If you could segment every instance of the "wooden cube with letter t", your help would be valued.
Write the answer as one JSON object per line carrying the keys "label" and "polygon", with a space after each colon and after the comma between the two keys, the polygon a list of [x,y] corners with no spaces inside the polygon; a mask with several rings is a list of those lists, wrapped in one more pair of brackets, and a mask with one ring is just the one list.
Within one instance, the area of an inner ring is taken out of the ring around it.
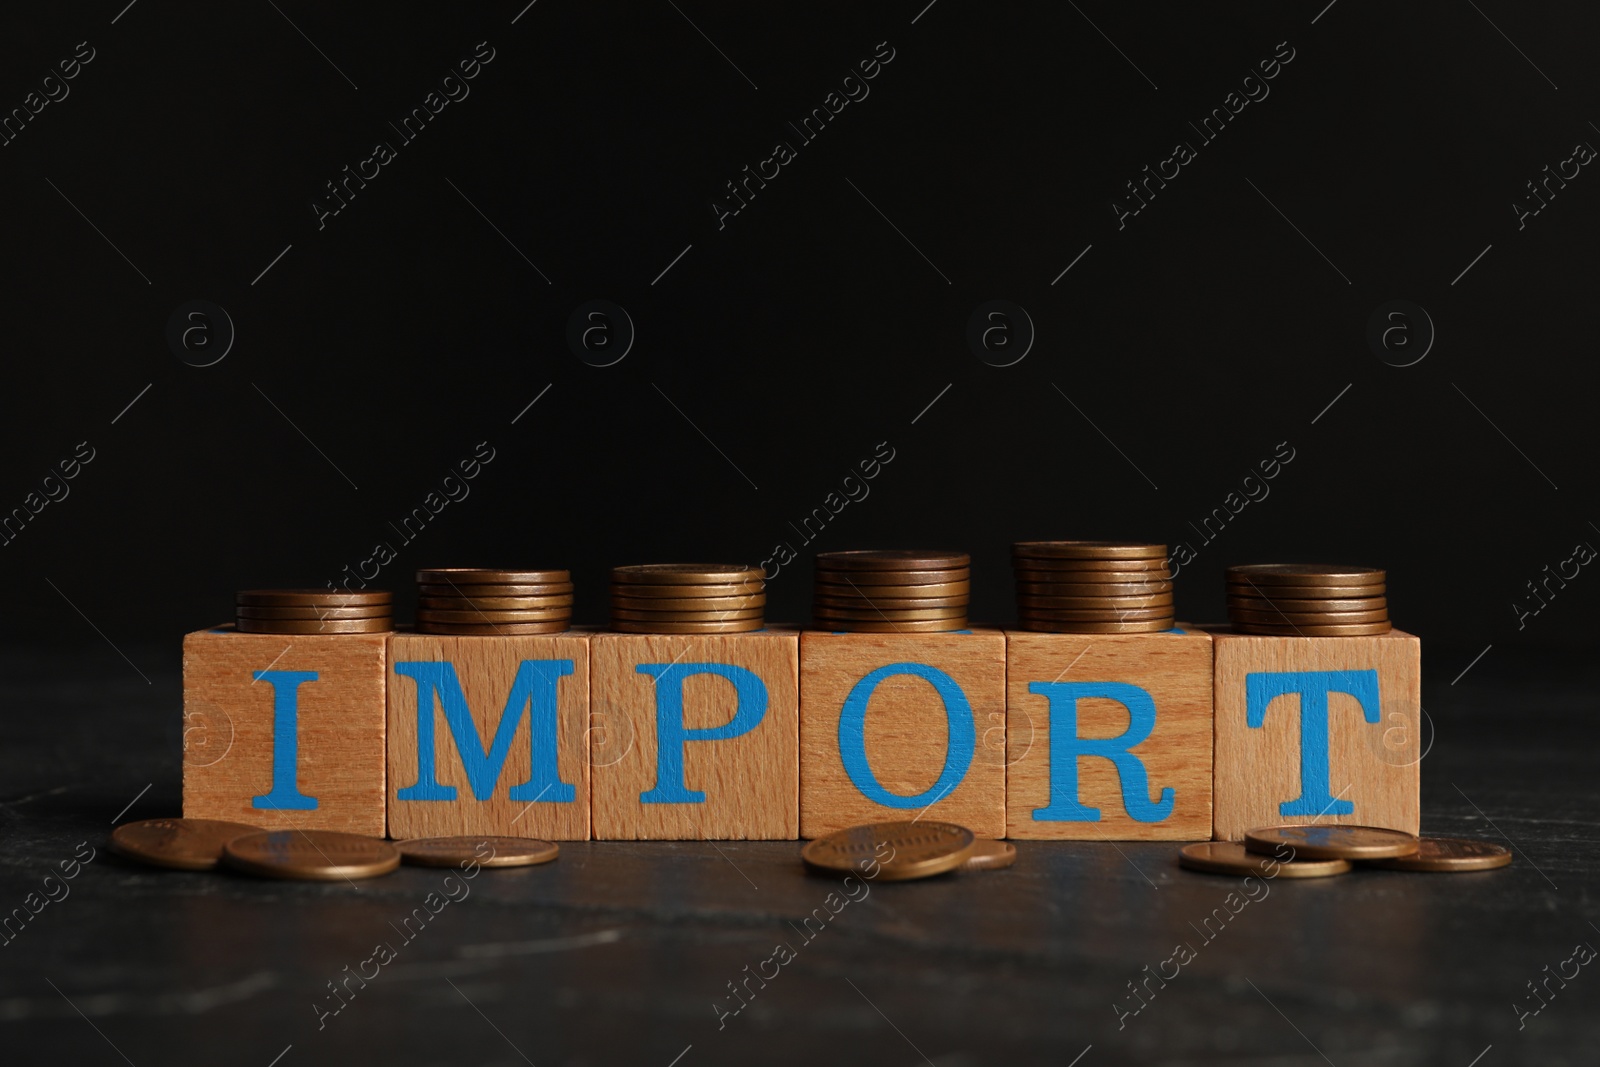
{"label": "wooden cube with letter t", "polygon": [[813,838],[858,824],[926,817],[958,823],[985,839],[1005,837],[1005,639],[1002,631],[982,630],[901,634],[807,631],[801,635],[801,837]]}
{"label": "wooden cube with letter t", "polygon": [[407,633],[390,638],[388,830],[392,838],[464,835],[512,836],[558,840],[586,840],[591,834],[588,754],[589,634],[568,631],[549,635],[465,636]]}
{"label": "wooden cube with letter t", "polygon": [[382,837],[385,825],[385,715],[386,633],[308,634],[239,633],[229,626],[187,634],[183,646],[184,735],[183,758],[183,816],[258,825],[263,828],[335,830]]}
{"label": "wooden cube with letter t", "polygon": [[754,632],[709,635],[595,634],[592,645],[591,762],[594,836],[599,839],[795,839],[798,835],[798,632],[770,627]]}
{"label": "wooden cube with letter t", "polygon": [[1013,838],[1093,840],[1203,840],[1212,833],[1212,752],[1213,646],[1209,633],[1181,628],[1153,633],[1093,634],[1007,631],[1007,836]]}
{"label": "wooden cube with letter t", "polygon": [[1286,637],[1237,634],[1215,631],[1215,838],[1238,841],[1250,828],[1289,823],[1357,824],[1418,833],[1420,817],[1420,639],[1397,630],[1371,637]]}

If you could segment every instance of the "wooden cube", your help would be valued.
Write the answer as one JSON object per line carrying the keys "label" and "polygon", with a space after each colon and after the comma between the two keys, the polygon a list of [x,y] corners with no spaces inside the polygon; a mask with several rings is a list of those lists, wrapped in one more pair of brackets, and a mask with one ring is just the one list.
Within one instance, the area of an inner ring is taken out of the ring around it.
{"label": "wooden cube", "polygon": [[1213,647],[1209,633],[1183,628],[1158,633],[1082,634],[1007,631],[1006,830],[1010,838],[1089,840],[1205,840],[1212,833],[1212,755]]}
{"label": "wooden cube", "polygon": [[406,633],[390,637],[388,695],[388,830],[395,839],[456,835],[515,836],[556,840],[585,840],[591,835],[588,739],[590,634],[569,632],[545,635],[461,636]]}
{"label": "wooden cube", "polygon": [[593,828],[596,839],[795,839],[799,829],[798,772],[798,632],[771,627],[759,632],[719,635],[649,635],[597,633],[592,640],[591,764]]}
{"label": "wooden cube", "polygon": [[960,632],[903,634],[804,632],[800,644],[801,837],[813,838],[858,824],[925,817],[959,823],[981,838],[1005,836],[1005,719],[1006,637],[1001,631],[983,629]]}
{"label": "wooden cube", "polygon": [[183,816],[231,821],[273,829],[335,830],[382,837],[385,830],[385,683],[388,634],[275,635],[237,633],[230,625],[185,635],[183,647],[184,703]]}
{"label": "wooden cube", "polygon": [[1397,630],[1371,637],[1283,637],[1234,634],[1219,628],[1214,634],[1215,744],[1214,837],[1238,841],[1250,828],[1289,823],[1359,824],[1418,833],[1420,816],[1420,639]]}

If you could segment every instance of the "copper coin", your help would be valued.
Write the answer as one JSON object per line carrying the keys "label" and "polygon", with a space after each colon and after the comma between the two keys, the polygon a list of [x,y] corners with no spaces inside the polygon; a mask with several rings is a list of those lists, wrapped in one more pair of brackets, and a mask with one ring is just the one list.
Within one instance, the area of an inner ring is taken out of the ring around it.
{"label": "copper coin", "polygon": [[1036,632],[1107,634],[1162,632],[1174,628],[1173,617],[1140,621],[1116,622],[1072,621],[1055,619],[1045,615],[1018,615],[1021,628]]}
{"label": "copper coin", "polygon": [[1389,633],[1393,628],[1389,621],[1368,623],[1339,625],[1332,624],[1275,625],[1253,622],[1234,622],[1234,628],[1236,632],[1248,635],[1298,637],[1340,637],[1375,636]]}
{"label": "copper coin", "polygon": [[1487,870],[1511,865],[1513,857],[1511,851],[1497,844],[1478,840],[1424,837],[1419,839],[1417,851],[1409,855],[1373,861],[1370,866],[1399,870],[1448,873]]}
{"label": "copper coin", "polygon": [[240,606],[266,607],[279,606],[307,606],[350,607],[387,604],[392,602],[392,594],[385,590],[344,591],[326,589],[283,589],[239,591],[236,595],[236,604]]}
{"label": "copper coin", "polygon": [[1247,585],[1229,582],[1225,588],[1229,599],[1255,598],[1275,601],[1299,599],[1307,600],[1320,599],[1362,599],[1375,597],[1386,598],[1387,589],[1385,583],[1353,586],[1323,586]]}
{"label": "copper coin", "polygon": [[1158,595],[1170,595],[1173,591],[1173,582],[1169,580],[1146,582],[1080,583],[1045,582],[1017,582],[1016,587],[1018,596],[1101,597],[1134,597]]}
{"label": "copper coin", "polygon": [[1354,586],[1386,583],[1386,571],[1372,567],[1314,564],[1256,564],[1231,566],[1224,570],[1226,581],[1263,586],[1281,584],[1308,586]]}
{"label": "copper coin", "polygon": [[419,620],[416,626],[416,632],[437,635],[470,636],[515,636],[565,633],[571,629],[570,619],[540,622],[517,622],[476,624],[432,622]]}
{"label": "copper coin", "polygon": [[1171,580],[1170,570],[1164,568],[1142,571],[1066,571],[1017,565],[1013,567],[1013,577],[1018,582],[1039,582],[1069,584],[1106,584],[1167,582]]}
{"label": "copper coin", "polygon": [[615,632],[650,634],[725,634],[752,632],[764,629],[764,620],[758,617],[744,620],[732,620],[721,622],[649,622],[636,620],[614,619],[611,627]]}
{"label": "copper coin", "polygon": [[1017,596],[1017,604],[1022,607],[1042,609],[1084,610],[1125,608],[1136,609],[1147,607],[1172,607],[1173,597],[1170,592],[1145,596]]}
{"label": "copper coin", "polygon": [[669,621],[694,622],[738,621],[763,618],[765,608],[759,607],[745,609],[697,611],[687,610],[665,611],[636,611],[612,607],[611,618],[641,622],[664,622]]}
{"label": "copper coin", "polygon": [[419,610],[416,615],[417,621],[452,623],[483,624],[507,622],[544,622],[571,619],[571,607],[557,607],[544,609],[499,610],[480,611],[476,610],[449,610],[433,609]]}
{"label": "copper coin", "polygon": [[859,608],[838,608],[817,606],[814,610],[818,613],[818,617],[825,617],[833,621],[848,620],[922,621],[931,620],[965,619],[967,612],[966,605],[956,607],[881,610],[873,606],[863,606]]}
{"label": "copper coin", "polygon": [[829,595],[819,595],[813,598],[813,604],[820,608],[840,608],[850,610],[860,610],[865,608],[898,609],[941,608],[958,608],[963,610],[968,606],[970,598],[966,595],[945,597],[848,597]]}
{"label": "copper coin", "polygon": [[490,585],[486,584],[461,585],[424,583],[417,586],[417,591],[420,597],[449,597],[453,598],[468,597],[513,597],[517,598],[573,595],[575,586],[571,581],[559,583]]}
{"label": "copper coin", "polygon": [[1419,849],[1419,838],[1403,831],[1363,826],[1328,824],[1301,824],[1269,827],[1247,831],[1244,840],[1245,848],[1254,853],[1274,854],[1283,846],[1293,849],[1293,858],[1364,860],[1410,855]]}
{"label": "copper coin", "polygon": [[816,569],[835,571],[905,571],[962,569],[970,567],[970,555],[966,552],[935,550],[850,550],[818,553],[815,557]]}
{"label": "copper coin", "polygon": [[[1352,863],[1341,859],[1283,861],[1249,852],[1240,842],[1211,841],[1185,845],[1179,851],[1179,865],[1187,869],[1207,873],[1270,878],[1316,878],[1348,873],[1352,868]],[[1271,869],[1275,863],[1277,868],[1275,874]]]}
{"label": "copper coin", "polygon": [[419,598],[418,605],[421,609],[437,610],[536,610],[558,608],[570,608],[575,598],[570,594],[563,596],[533,597],[453,597],[425,596]]}
{"label": "copper coin", "polygon": [[832,570],[819,567],[815,573],[815,581],[818,586],[824,584],[842,586],[848,589],[866,588],[870,586],[899,587],[911,586],[922,587],[971,582],[971,567],[962,567],[931,570],[896,570],[874,571]]}
{"label": "copper coin", "polygon": [[736,610],[765,607],[766,594],[720,597],[634,597],[615,594],[611,598],[612,608],[640,611],[673,611],[682,610],[705,611]]}
{"label": "copper coin", "polygon": [[542,864],[555,860],[559,854],[559,846],[551,842],[534,839],[498,836],[454,836],[403,840],[395,843],[404,863],[427,867],[457,867],[472,863],[485,867],[515,867]]}
{"label": "copper coin", "polygon": [[1017,860],[1017,848],[1008,841],[1000,840],[980,839],[975,842],[973,851],[959,869],[964,872],[971,871],[997,870],[1012,866]]}
{"label": "copper coin", "polygon": [[433,568],[417,570],[415,579],[418,584],[437,584],[452,587],[487,585],[538,585],[571,583],[570,570],[564,569],[510,570],[466,568]]}
{"label": "copper coin", "polygon": [[1229,595],[1229,610],[1236,608],[1255,611],[1278,610],[1290,613],[1301,612],[1361,612],[1383,610],[1387,609],[1387,599],[1383,596],[1355,598],[1306,599],[1248,596]]}
{"label": "copper coin", "polygon": [[970,580],[928,583],[872,584],[866,582],[844,583],[819,580],[814,583],[814,594],[819,597],[837,597],[877,599],[884,598],[925,598],[968,597],[972,588]]}
{"label": "copper coin", "polygon": [[355,607],[270,607],[238,606],[234,611],[237,618],[298,620],[391,618],[393,609],[390,604]]}
{"label": "copper coin", "polygon": [[699,598],[723,598],[764,595],[765,587],[764,580],[729,583],[679,584],[614,583],[611,587],[611,597],[676,599]]}
{"label": "copper coin", "polygon": [[1147,622],[1170,620],[1175,616],[1171,604],[1152,608],[1122,608],[1093,610],[1083,609],[1056,609],[1018,608],[1031,618],[1040,618],[1066,622]]}
{"label": "copper coin", "polygon": [[223,864],[233,869],[263,877],[331,881],[373,877],[391,872],[399,865],[401,856],[398,850],[384,840],[346,833],[314,830],[289,830],[253,833],[232,839],[224,848]]}
{"label": "copper coin", "polygon": [[875,823],[839,831],[808,842],[802,849],[802,860],[811,867],[844,874],[852,873],[878,881],[894,881],[924,878],[954,870],[970,859],[976,841],[970,830],[951,823],[925,820]]}
{"label": "copper coin", "polygon": [[376,633],[386,633],[393,629],[392,618],[386,616],[367,619],[278,620],[235,618],[235,630],[240,633],[317,635]]}
{"label": "copper coin", "polygon": [[1289,626],[1367,624],[1389,621],[1387,609],[1365,612],[1281,612],[1268,609],[1251,610],[1229,607],[1229,619],[1235,623]]}
{"label": "copper coin", "polygon": [[875,621],[840,619],[814,614],[815,628],[844,632],[869,633],[934,633],[969,629],[966,618],[962,617],[945,620],[907,620],[894,622],[881,620]]}
{"label": "copper coin", "polygon": [[1160,544],[1108,541],[1020,541],[1013,544],[1013,555],[1027,557],[1106,560],[1165,560],[1168,555],[1166,546]]}
{"label": "copper coin", "polygon": [[1046,570],[1074,574],[1114,571],[1147,573],[1170,570],[1169,562],[1166,558],[1142,560],[1116,559],[1097,560],[1093,559],[1051,559],[1013,555],[1012,566],[1035,570]]}
{"label": "copper coin", "polygon": [[617,585],[700,585],[711,584],[722,585],[763,581],[763,568],[739,564],[644,564],[613,567],[612,582]]}
{"label": "copper coin", "polygon": [[124,824],[112,830],[110,850],[119,856],[154,866],[184,870],[210,870],[218,866],[225,844],[239,836],[261,832],[259,827],[226,821],[177,818],[156,818]]}

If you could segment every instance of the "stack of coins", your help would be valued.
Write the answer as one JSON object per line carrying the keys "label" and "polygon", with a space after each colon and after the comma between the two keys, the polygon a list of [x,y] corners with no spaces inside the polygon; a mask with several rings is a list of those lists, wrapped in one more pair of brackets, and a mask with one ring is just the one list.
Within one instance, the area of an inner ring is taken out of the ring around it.
{"label": "stack of coins", "polygon": [[1383,634],[1391,630],[1386,601],[1386,572],[1376,568],[1321,565],[1262,564],[1229,567],[1226,572],[1229,617],[1234,629],[1240,633],[1281,636],[1361,636]]}
{"label": "stack of coins", "polygon": [[652,564],[623,566],[613,568],[612,603],[612,626],[617,632],[667,634],[721,634],[755,631],[764,628],[765,584],[762,568],[728,564]]}
{"label": "stack of coins", "polygon": [[250,590],[237,592],[235,628],[238,632],[311,635],[325,634],[380,633],[392,630],[392,597],[388,591],[364,590],[359,592],[306,589]]}
{"label": "stack of coins", "polygon": [[417,631],[422,633],[460,635],[515,635],[557,633],[569,630],[574,596],[570,572],[564,569],[516,570],[440,568],[419,570],[416,574],[419,593]]}
{"label": "stack of coins", "polygon": [[817,554],[813,616],[818,627],[846,632],[937,632],[966,629],[970,590],[970,555],[959,552],[900,550],[881,551],[842,551]]}
{"label": "stack of coins", "polygon": [[1063,633],[1136,633],[1168,630],[1174,626],[1173,585],[1165,545],[1101,541],[1036,541],[1016,543],[1012,549],[1020,626],[1031,631]]}

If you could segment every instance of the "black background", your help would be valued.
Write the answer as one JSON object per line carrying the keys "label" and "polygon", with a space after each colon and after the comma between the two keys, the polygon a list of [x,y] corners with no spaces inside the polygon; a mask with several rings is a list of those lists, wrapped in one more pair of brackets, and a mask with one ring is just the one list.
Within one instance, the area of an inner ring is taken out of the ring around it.
{"label": "black background", "polygon": [[[0,46],[0,105],[9,110],[84,39],[96,56],[0,155],[6,214],[2,510],[19,507],[55,464],[88,440],[96,459],[4,549],[8,637],[178,646],[179,633],[227,619],[237,587],[325,584],[388,540],[401,552],[374,583],[403,593],[418,565],[573,567],[582,622],[604,621],[606,568],[619,562],[766,559],[781,540],[802,555],[772,581],[771,619],[805,618],[812,551],[876,545],[961,547],[974,553],[976,619],[1010,619],[1008,543],[1034,537],[1126,537],[1193,544],[1200,557],[1178,579],[1180,617],[1219,618],[1223,565],[1285,559],[1386,565],[1396,624],[1470,656],[1488,644],[1584,642],[1596,637],[1586,573],[1517,627],[1526,582],[1599,537],[1590,448],[1593,251],[1600,195],[1586,169],[1520,230],[1511,203],[1581,140],[1596,144],[1592,9],[1459,4],[1074,5],[569,3],[421,6],[206,5],[112,0],[13,14]],[[722,230],[710,202],[882,43],[895,51],[869,88]],[[482,40],[495,59],[322,230],[310,205],[345,165],[354,166]],[[185,365],[164,339],[173,309],[196,298],[224,306],[238,333],[228,357],[207,369]],[[638,338],[623,362],[597,369],[567,348],[567,316],[596,297],[627,308]],[[966,345],[968,315],[991,298],[1026,307],[1038,341],[1016,366],[987,366]],[[1368,316],[1395,298],[1426,307],[1438,339],[1418,365],[1390,367],[1366,345]],[[495,460],[406,547],[391,529],[485,440]],[[1202,118],[1286,40],[1295,56],[1211,145],[1187,125]],[[1283,441],[1296,459],[1208,545],[1192,529]],[[895,458],[808,546],[793,529],[882,441]],[[1197,158],[1120,231],[1111,200],[1185,139]]]}

